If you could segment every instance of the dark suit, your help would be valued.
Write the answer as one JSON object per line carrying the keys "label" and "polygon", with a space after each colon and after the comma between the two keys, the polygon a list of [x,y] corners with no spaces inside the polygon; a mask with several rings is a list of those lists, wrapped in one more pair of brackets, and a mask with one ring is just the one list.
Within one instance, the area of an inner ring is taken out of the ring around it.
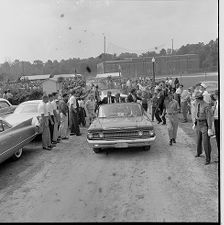
{"label": "dark suit", "polygon": [[[108,97],[104,97],[102,100],[101,102],[100,100],[100,104],[108,104],[109,100]],[[115,97],[113,96],[109,97],[111,98],[111,103],[115,103]]]}
{"label": "dark suit", "polygon": [[134,95],[135,97],[135,101],[132,95],[130,93],[127,98],[127,102],[137,102],[137,100],[143,100],[141,98],[136,95]]}
{"label": "dark suit", "polygon": [[115,97],[115,103],[124,103],[125,102],[125,98],[121,97],[119,97],[118,101]]}

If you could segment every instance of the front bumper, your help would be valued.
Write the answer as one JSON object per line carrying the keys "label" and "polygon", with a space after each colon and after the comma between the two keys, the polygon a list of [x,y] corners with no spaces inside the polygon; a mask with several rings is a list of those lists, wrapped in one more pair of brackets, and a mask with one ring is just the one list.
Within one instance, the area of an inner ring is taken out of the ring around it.
{"label": "front bumper", "polygon": [[155,135],[154,137],[152,137],[144,139],[126,140],[116,140],[112,141],[98,140],[91,140],[87,139],[87,141],[90,147],[95,148],[120,148],[137,147],[142,147],[151,145],[154,141],[155,141],[156,137]]}

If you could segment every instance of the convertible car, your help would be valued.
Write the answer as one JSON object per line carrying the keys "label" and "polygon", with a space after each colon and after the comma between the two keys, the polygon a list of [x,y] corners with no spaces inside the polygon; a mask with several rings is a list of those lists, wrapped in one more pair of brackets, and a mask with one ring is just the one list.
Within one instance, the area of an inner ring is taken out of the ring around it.
{"label": "convertible car", "polygon": [[139,103],[115,103],[113,104],[105,104],[100,106],[97,117],[93,122],[88,129],[87,140],[88,143],[95,153],[99,153],[103,148],[118,148],[139,147],[143,147],[147,150],[149,150],[151,144],[155,141],[156,137],[153,125],[152,125],[148,116],[145,112],[142,107]]}
{"label": "convertible car", "polygon": [[104,89],[106,90],[101,90],[100,93],[100,97],[101,101],[103,98],[107,96],[107,92],[110,91],[111,91],[112,96],[114,96],[118,93],[120,93],[120,95],[121,97],[126,99],[127,97],[128,96],[121,91],[123,90],[117,89]]}
{"label": "convertible car", "polygon": [[36,100],[32,101],[28,101],[20,104],[13,113],[9,115],[4,118],[0,118],[0,163],[10,157],[12,157],[15,159],[19,159],[21,156],[23,147],[34,139],[40,132],[40,127],[38,123],[39,120],[38,115],[38,105],[41,100]]}

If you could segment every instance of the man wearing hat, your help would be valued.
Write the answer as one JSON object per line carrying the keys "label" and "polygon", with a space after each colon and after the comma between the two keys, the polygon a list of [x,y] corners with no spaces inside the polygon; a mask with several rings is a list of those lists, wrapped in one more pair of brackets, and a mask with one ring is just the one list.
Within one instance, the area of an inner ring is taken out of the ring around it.
{"label": "man wearing hat", "polygon": [[172,143],[176,143],[177,132],[178,128],[178,119],[179,105],[177,101],[173,98],[173,94],[174,93],[170,92],[166,95],[164,102],[165,108],[164,106],[167,116],[167,124],[169,139],[169,144],[172,145]]}
{"label": "man wearing hat", "polygon": [[214,95],[215,101],[213,108],[214,124],[216,139],[218,151],[220,151],[220,122],[218,113],[219,103],[219,90],[216,90]]}
{"label": "man wearing hat", "polygon": [[212,134],[212,120],[211,109],[208,103],[207,103],[203,100],[203,96],[202,92],[198,91],[195,95],[196,102],[195,107],[195,125],[197,137],[197,153],[195,157],[199,157],[202,153],[202,145],[203,143],[204,152],[205,150],[206,160],[205,165],[209,164],[211,160],[211,150],[210,137]]}
{"label": "man wearing hat", "polygon": [[201,82],[200,89],[200,90],[203,94],[203,98],[206,103],[210,104],[211,102],[211,98],[209,94],[206,89],[207,88],[206,84],[202,83]]}

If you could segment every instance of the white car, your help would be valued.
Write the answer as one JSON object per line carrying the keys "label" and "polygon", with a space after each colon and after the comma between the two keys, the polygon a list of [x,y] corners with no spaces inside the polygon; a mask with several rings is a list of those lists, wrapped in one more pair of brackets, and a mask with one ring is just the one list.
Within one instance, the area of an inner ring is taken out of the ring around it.
{"label": "white car", "polygon": [[16,106],[12,105],[9,101],[3,98],[0,98],[0,117],[4,118],[6,115],[13,113],[16,108]]}

